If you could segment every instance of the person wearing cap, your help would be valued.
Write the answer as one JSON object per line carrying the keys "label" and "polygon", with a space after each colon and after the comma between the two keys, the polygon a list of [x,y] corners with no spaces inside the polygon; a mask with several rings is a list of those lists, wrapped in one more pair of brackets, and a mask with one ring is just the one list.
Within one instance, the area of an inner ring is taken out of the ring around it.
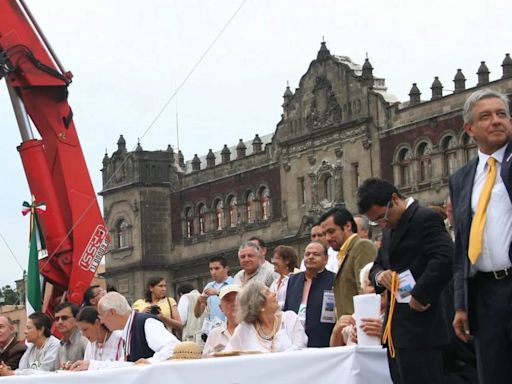
{"label": "person wearing cap", "polygon": [[210,332],[203,349],[203,357],[210,357],[213,352],[220,352],[224,350],[235,330],[238,324],[236,316],[236,298],[241,289],[239,285],[231,284],[221,288],[219,294],[220,303],[219,306],[226,318],[224,322],[219,327],[215,328]]}

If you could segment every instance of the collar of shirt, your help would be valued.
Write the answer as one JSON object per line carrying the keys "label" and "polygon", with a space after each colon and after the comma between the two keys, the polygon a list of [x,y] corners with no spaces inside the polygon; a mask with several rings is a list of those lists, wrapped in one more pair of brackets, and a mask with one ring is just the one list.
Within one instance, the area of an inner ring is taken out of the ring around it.
{"label": "collar of shirt", "polygon": [[406,209],[410,207],[411,204],[415,201],[413,197],[408,197],[406,200]]}
{"label": "collar of shirt", "polygon": [[77,339],[81,337],[81,333],[77,326],[75,327],[72,332],[70,336],[67,340],[60,340],[60,344],[64,346],[65,345],[70,345],[75,343]]}
{"label": "collar of shirt", "polygon": [[125,343],[125,355],[129,355],[130,343],[130,333],[131,327],[135,314],[136,311],[132,311],[123,329],[122,338]]}
{"label": "collar of shirt", "polygon": [[485,154],[478,150],[478,158],[479,160],[477,168],[477,172],[482,172],[486,166],[488,158],[493,157],[500,165],[503,161],[504,156],[506,150],[507,144],[502,147],[490,155]]}
{"label": "collar of shirt", "polygon": [[3,348],[0,348],[0,353],[4,353],[11,344],[13,342],[14,338],[15,337],[11,337],[11,338]]}

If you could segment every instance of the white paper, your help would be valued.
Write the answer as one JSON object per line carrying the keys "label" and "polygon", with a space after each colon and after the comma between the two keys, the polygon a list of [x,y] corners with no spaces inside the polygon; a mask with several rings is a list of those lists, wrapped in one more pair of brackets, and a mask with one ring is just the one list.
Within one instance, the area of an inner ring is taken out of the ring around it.
{"label": "white paper", "polygon": [[409,303],[411,299],[411,293],[416,283],[413,275],[409,269],[399,274],[399,285],[397,295],[396,294],[397,303]]}
{"label": "white paper", "polygon": [[356,323],[358,345],[363,346],[377,346],[381,345],[380,337],[367,335],[360,327],[362,318],[369,318],[380,319],[380,312],[381,296],[376,294],[364,294],[362,295],[353,296],[354,307],[355,311],[354,316]]}

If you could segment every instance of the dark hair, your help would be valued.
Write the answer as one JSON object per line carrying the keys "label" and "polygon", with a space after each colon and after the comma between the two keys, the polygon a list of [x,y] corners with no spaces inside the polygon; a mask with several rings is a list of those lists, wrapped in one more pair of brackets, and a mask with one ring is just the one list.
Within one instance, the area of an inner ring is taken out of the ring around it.
{"label": "dark hair", "polygon": [[387,205],[391,199],[393,193],[396,193],[401,199],[402,197],[395,186],[389,182],[385,180],[377,178],[369,178],[364,181],[357,191],[357,203],[359,212],[364,214],[370,210],[372,206],[377,205],[383,207]]}
{"label": "dark hair", "polygon": [[110,284],[108,286],[107,284],[106,291],[109,292],[117,292],[117,290],[114,285]]}
{"label": "dark hair", "polygon": [[315,222],[314,222],[311,227],[311,228],[319,226],[321,226],[321,221],[319,220]]}
{"label": "dark hair", "polygon": [[330,217],[334,217],[333,218],[334,223],[342,229],[347,223],[351,223],[351,228],[353,233],[357,233],[357,227],[353,217],[351,213],[347,209],[334,207],[330,209],[326,212],[322,214],[319,220],[320,224],[325,221]]}
{"label": "dark hair", "polygon": [[295,248],[288,246],[280,245],[275,248],[274,253],[279,255],[287,265],[289,272],[293,272],[296,267],[297,269],[298,263],[298,256],[296,251]]}
{"label": "dark hair", "polygon": [[148,302],[152,302],[152,294],[150,288],[152,288],[160,283],[160,282],[165,280],[165,278],[158,276],[154,276],[149,279],[146,285],[145,297],[145,301]]}
{"label": "dark hair", "polygon": [[36,329],[40,330],[44,328],[44,336],[46,337],[50,337],[52,333],[51,332],[51,320],[49,316],[44,313],[40,312],[34,312],[27,317],[31,320],[34,325]]}
{"label": "dark hair", "polygon": [[77,321],[80,321],[85,322],[91,324],[95,324],[95,320],[99,320],[99,316],[98,312],[95,307],[91,306],[86,306],[81,309],[77,315]]}
{"label": "dark hair", "polygon": [[64,302],[60,303],[55,307],[54,312],[56,313],[66,308],[70,308],[71,311],[74,318],[75,316],[75,319],[79,311],[79,307],[74,303],[70,302]]}
{"label": "dark hair", "polygon": [[266,242],[262,239],[256,236],[253,236],[247,240],[250,242],[257,241],[259,245],[259,248],[265,248],[267,247]]}
{"label": "dark hair", "polygon": [[88,288],[87,288],[85,292],[84,292],[82,305],[84,306],[88,306],[92,305],[89,301],[95,297],[94,290],[96,288],[100,288],[100,286],[98,285],[93,285]]}
{"label": "dark hair", "polygon": [[228,265],[227,259],[225,257],[221,256],[214,256],[209,259],[209,263],[219,262],[222,266],[222,267],[226,268]]}
{"label": "dark hair", "polygon": [[178,295],[181,295],[186,294],[190,292],[195,289],[194,288],[193,285],[189,283],[184,283],[186,284],[181,285],[177,290]]}

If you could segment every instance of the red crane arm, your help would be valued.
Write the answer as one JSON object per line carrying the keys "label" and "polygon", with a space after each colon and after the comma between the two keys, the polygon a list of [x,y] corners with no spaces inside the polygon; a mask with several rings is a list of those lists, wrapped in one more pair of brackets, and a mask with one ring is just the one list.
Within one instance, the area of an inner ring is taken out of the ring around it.
{"label": "red crane arm", "polygon": [[[65,293],[68,300],[81,304],[83,293],[88,286],[108,246],[109,235],[101,214],[74,124],[72,111],[67,101],[68,87],[71,81],[71,73],[65,72],[43,36],[23,0],[0,0],[0,78],[5,76],[23,141],[18,148],[31,192],[37,202],[46,202],[47,212],[40,219],[47,246],[48,256],[39,261],[40,272],[54,287],[48,310],[51,314],[54,303]],[[42,139],[34,139],[26,113],[36,128]]]}

